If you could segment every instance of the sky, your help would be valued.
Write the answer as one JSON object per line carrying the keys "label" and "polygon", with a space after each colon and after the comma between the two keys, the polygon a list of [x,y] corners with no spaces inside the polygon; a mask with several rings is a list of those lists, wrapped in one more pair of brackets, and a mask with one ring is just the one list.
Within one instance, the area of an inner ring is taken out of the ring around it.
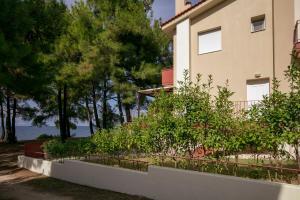
{"label": "sky", "polygon": [[[160,19],[161,18],[163,22],[169,19],[175,15],[175,0],[154,0],[153,9],[154,18],[156,19]],[[69,7],[77,0],[64,0]],[[191,4],[194,4],[200,0],[189,0],[193,3]]]}
{"label": "sky", "polygon": [[[175,16],[175,0],[154,0],[153,8],[154,16],[155,19],[159,19],[161,18],[163,22]],[[190,0],[192,4],[193,5],[200,0]]]}
{"label": "sky", "polygon": [[153,9],[153,14],[155,19],[162,19],[162,21],[165,21],[169,19],[175,15],[175,0],[154,0]]}
{"label": "sky", "polygon": [[[153,9],[154,18],[157,19],[162,19],[162,21],[165,21],[170,18],[174,16],[175,14],[175,0],[154,0]],[[64,0],[66,4],[70,7],[76,0]]]}

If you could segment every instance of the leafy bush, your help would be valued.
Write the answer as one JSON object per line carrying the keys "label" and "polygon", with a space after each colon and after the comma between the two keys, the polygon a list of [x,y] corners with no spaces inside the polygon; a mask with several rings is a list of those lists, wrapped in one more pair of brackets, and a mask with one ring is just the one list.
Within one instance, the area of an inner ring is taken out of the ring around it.
{"label": "leafy bush", "polygon": [[135,140],[132,134],[133,133],[128,130],[131,130],[127,127],[119,127],[109,130],[103,130],[95,134],[92,138],[92,140],[95,145],[96,149],[95,149],[97,153],[101,153],[113,155],[118,155],[131,152],[135,149],[134,144],[135,144]]}
{"label": "leafy bush", "polygon": [[63,143],[59,140],[58,139],[54,139],[44,143],[43,145],[43,149],[46,154],[47,154],[49,158],[54,159],[69,157],[81,157],[93,154],[95,151],[95,144],[88,138],[84,138],[86,139],[70,139]]}
{"label": "leafy bush", "polygon": [[[298,149],[300,136],[299,132],[300,106],[299,77],[293,78],[294,83],[292,92],[289,94],[285,94],[279,91],[279,82],[275,79],[273,82],[273,92],[260,103],[251,107],[251,109],[237,114],[234,110],[234,104],[230,99],[234,93],[229,90],[228,82],[223,86],[218,86],[216,95],[212,97],[211,93],[213,80],[211,76],[208,77],[208,81],[204,83],[201,82],[201,76],[198,74],[196,83],[192,83],[190,78],[187,72],[185,72],[184,79],[174,93],[166,93],[162,91],[157,94],[155,99],[149,107],[147,115],[143,116],[124,126],[98,132],[91,139],[77,140],[68,140],[64,145],[56,140],[48,142],[45,146],[49,153],[55,157],[64,156],[80,156],[95,153],[114,155],[122,155],[132,153],[150,153],[179,156],[186,155],[193,156],[194,151],[201,146],[206,151],[212,152],[212,156],[218,159],[230,155],[235,155],[238,162],[238,155],[243,152],[251,152],[256,154],[263,153],[271,153],[276,160],[281,156],[286,155],[281,147],[287,143],[293,146],[300,165],[300,161]],[[288,73],[296,73],[290,71],[295,70],[291,66]]]}
{"label": "leafy bush", "polygon": [[64,144],[62,144],[60,140],[56,139],[54,139],[44,143],[42,147],[43,147],[44,152],[47,154],[48,158],[52,158],[54,159],[61,158],[65,156],[65,151]]}

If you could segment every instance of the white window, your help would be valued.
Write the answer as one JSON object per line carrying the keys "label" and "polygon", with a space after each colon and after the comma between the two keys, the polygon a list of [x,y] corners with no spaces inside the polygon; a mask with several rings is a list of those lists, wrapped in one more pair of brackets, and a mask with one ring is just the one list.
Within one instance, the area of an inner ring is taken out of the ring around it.
{"label": "white window", "polygon": [[265,82],[265,83],[252,84],[248,84],[247,87],[247,100],[250,101],[258,101],[263,100],[263,97],[269,95],[269,82]]}
{"label": "white window", "polygon": [[256,32],[265,30],[266,26],[265,20],[265,16],[264,15],[262,16],[255,17],[251,19],[251,32]]}
{"label": "white window", "polygon": [[198,52],[199,54],[203,54],[213,52],[222,50],[222,39],[221,28],[213,30],[210,31],[199,33],[198,38]]}
{"label": "white window", "polygon": [[263,79],[261,80],[257,80],[247,81],[247,96],[248,108],[258,103],[262,100],[264,96],[268,96],[270,92],[270,87],[269,80],[267,79]]}

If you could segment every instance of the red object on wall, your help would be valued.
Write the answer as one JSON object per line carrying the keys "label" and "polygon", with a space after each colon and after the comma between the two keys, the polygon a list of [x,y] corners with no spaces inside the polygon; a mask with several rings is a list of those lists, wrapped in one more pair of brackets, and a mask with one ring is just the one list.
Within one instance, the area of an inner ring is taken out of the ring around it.
{"label": "red object on wall", "polygon": [[173,76],[173,67],[169,68],[166,68],[162,70],[162,85],[165,86],[173,86],[174,81]]}
{"label": "red object on wall", "polygon": [[24,155],[29,157],[38,158],[44,158],[44,153],[42,149],[42,144],[44,143],[40,141],[36,141],[36,142],[25,143],[24,148]]}

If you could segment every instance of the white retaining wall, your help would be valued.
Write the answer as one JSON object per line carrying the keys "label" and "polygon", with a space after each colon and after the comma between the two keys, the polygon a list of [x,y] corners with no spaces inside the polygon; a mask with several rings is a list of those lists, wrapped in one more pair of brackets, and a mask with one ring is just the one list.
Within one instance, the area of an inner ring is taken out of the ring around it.
{"label": "white retaining wall", "polygon": [[53,162],[41,159],[37,159],[29,157],[23,156],[18,156],[18,165],[20,168],[24,168],[36,173],[42,174],[46,176],[51,176],[51,171]]}
{"label": "white retaining wall", "polygon": [[63,180],[83,185],[130,194],[144,196],[152,199],[163,200],[255,200],[300,200],[300,186],[267,182],[234,177],[211,174],[168,168],[153,166],[149,166],[148,173],[85,162],[70,160],[65,160],[63,164],[57,162],[53,162],[21,156],[20,155],[18,165],[22,167],[41,174]]}

